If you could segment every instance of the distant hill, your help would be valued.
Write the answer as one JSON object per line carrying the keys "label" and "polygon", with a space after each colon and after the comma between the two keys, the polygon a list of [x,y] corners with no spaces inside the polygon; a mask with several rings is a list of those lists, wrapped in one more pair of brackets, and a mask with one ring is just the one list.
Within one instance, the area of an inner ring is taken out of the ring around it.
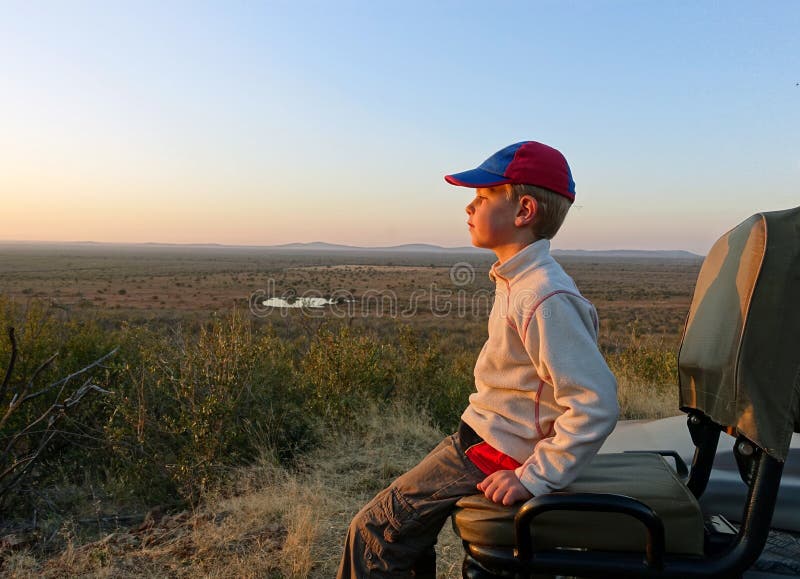
{"label": "distant hill", "polygon": [[[479,253],[486,254],[488,250],[468,246],[458,247],[444,247],[436,245],[420,243],[381,247],[361,247],[321,242],[312,242],[310,243],[295,243],[272,246],[266,246],[270,249],[313,251],[353,251],[416,252]],[[655,258],[668,259],[701,259],[702,256],[683,250],[563,250],[557,249],[552,252],[555,256],[572,257],[583,257],[628,258],[651,259]]]}
{"label": "distant hill", "polygon": [[575,257],[583,257],[636,258],[649,259],[653,258],[670,259],[702,259],[703,256],[687,251],[681,250],[560,250],[556,249],[551,252],[556,256]]}
{"label": "distant hill", "polygon": [[322,251],[335,250],[343,250],[360,249],[351,246],[321,242],[311,242],[307,243],[293,243],[269,246],[264,247],[275,249],[306,250]]}
{"label": "distant hill", "polygon": [[[66,242],[53,242],[0,240],[0,247],[45,247],[49,246],[65,249],[91,248],[100,249],[107,247],[135,249],[139,248],[189,250],[194,249],[205,249],[221,251],[239,250],[258,251],[283,251],[309,253],[330,252],[422,253],[453,254],[471,253],[481,255],[491,255],[491,251],[470,246],[452,247],[444,247],[432,244],[419,243],[380,247],[382,246],[363,247],[322,242],[294,243],[267,246],[261,245],[227,245],[215,243],[161,243],[157,242],[135,243],[97,242],[90,241]],[[552,253],[556,256],[566,257],[591,258],[672,259],[692,260],[701,259],[703,256],[682,250],[569,250],[555,249]]]}
{"label": "distant hill", "polygon": [[333,244],[324,242],[311,242],[307,243],[294,243],[270,246],[264,246],[270,249],[281,249],[311,251],[379,251],[402,252],[476,252],[483,253],[487,251],[482,249],[476,248],[471,246],[467,247],[453,247],[447,248],[437,245],[420,243],[412,244],[404,244],[393,246],[378,246],[366,247],[337,244]]}

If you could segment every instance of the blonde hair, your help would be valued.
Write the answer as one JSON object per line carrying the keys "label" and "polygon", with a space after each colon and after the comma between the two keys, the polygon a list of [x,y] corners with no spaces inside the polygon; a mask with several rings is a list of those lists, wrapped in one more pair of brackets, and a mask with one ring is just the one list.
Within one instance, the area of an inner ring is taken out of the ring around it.
{"label": "blonde hair", "polygon": [[512,184],[506,186],[506,196],[511,201],[517,201],[524,195],[533,197],[537,203],[537,210],[531,226],[538,238],[550,239],[554,237],[563,223],[572,203],[570,199],[551,190],[536,186],[524,184]]}

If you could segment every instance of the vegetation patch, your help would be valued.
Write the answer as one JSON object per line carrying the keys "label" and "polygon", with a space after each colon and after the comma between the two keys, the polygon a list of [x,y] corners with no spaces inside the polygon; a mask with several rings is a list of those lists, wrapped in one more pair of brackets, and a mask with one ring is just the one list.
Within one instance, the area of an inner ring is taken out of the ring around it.
{"label": "vegetation patch", "polygon": [[[17,445],[16,460],[42,446],[35,461],[7,495],[0,525],[0,574],[19,577],[76,575],[128,577],[159,576],[333,577],[348,521],[367,499],[413,465],[457,424],[473,387],[473,366],[485,338],[487,313],[452,302],[449,312],[432,307],[437,296],[455,300],[473,293],[484,299],[491,283],[479,275],[469,286],[453,285],[447,260],[464,261],[465,257],[392,256],[393,266],[359,255],[316,257],[293,254],[267,258],[251,254],[112,256],[78,253],[61,258],[21,251],[0,257],[5,286],[0,296],[0,371],[9,367],[14,347],[17,355],[8,379],[8,394],[37,391],[72,375],[65,389],[48,389],[9,417],[0,428],[3,445],[49,408],[88,383],[98,388],[60,417],[54,436]],[[565,265],[601,314],[601,347],[618,381],[623,418],[663,417],[677,413],[677,346],[698,263],[593,262],[577,260]],[[344,288],[356,298],[370,291],[393,292],[395,309],[378,300],[336,316],[332,308],[313,315],[297,309],[256,315],[248,309],[251,294],[267,287],[276,295],[314,291],[327,297]],[[440,541],[440,575],[457,577],[462,548],[447,527]],[[417,305],[413,316],[399,315],[411,302]],[[8,327],[14,327],[16,347],[7,338]]]}

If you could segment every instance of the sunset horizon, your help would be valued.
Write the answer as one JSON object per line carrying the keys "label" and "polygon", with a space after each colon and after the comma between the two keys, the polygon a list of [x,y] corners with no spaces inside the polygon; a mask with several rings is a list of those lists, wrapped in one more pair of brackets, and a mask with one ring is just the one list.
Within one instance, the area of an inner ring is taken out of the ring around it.
{"label": "sunset horizon", "polygon": [[[475,3],[391,8],[382,5],[318,3],[314,7],[276,3],[242,6],[81,3],[74,5],[11,2],[0,25],[0,72],[5,86],[0,98],[0,203],[3,216],[0,239],[15,240],[252,244],[266,245],[317,240],[358,245],[424,243],[455,247],[470,243],[464,210],[472,192],[444,182],[443,175],[474,168],[498,149],[523,140],[537,140],[561,150],[571,166],[578,195],[554,246],[560,247],[686,250],[701,254],[727,229],[757,212],[790,208],[799,202],[795,185],[800,179],[798,76],[791,56],[800,48],[793,24],[800,16],[798,4],[778,1],[768,13],[753,4],[713,5],[601,2],[567,7],[554,2],[510,3],[505,10],[488,12]],[[493,42],[478,42],[470,31],[479,31]]]}

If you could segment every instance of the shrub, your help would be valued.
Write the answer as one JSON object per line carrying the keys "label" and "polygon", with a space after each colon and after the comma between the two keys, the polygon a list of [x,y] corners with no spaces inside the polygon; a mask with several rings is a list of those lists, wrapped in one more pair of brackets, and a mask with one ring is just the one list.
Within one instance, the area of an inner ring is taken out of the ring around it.
{"label": "shrub", "polygon": [[286,458],[309,444],[310,423],[300,411],[301,400],[294,387],[294,376],[289,352],[278,338],[268,331],[257,335],[248,321],[235,311],[227,320],[215,320],[201,329],[197,337],[188,337],[179,330],[163,337],[142,329],[128,330],[127,362],[118,369],[120,388],[115,404],[115,414],[107,429],[108,436],[127,471],[144,475],[137,483],[144,486],[154,479],[161,482],[163,489],[191,500],[223,478],[231,467],[250,461],[265,447],[273,448],[278,455]]}
{"label": "shrub", "polygon": [[335,330],[327,327],[321,328],[313,338],[300,367],[302,385],[306,400],[305,407],[310,414],[335,427],[344,427],[366,408],[369,403],[390,398],[392,391],[392,358],[390,348],[368,335],[355,333],[344,325]]}
{"label": "shrub", "polygon": [[33,300],[24,307],[0,297],[0,326],[5,330],[0,341],[0,367],[4,368],[0,376],[0,478],[0,499],[6,498],[8,489],[25,479],[10,510],[23,510],[31,506],[31,490],[61,480],[65,474],[78,472],[82,460],[75,460],[88,449],[100,446],[103,401],[99,398],[85,395],[102,390],[106,383],[107,373],[97,361],[114,350],[107,337],[93,321],[74,322],[64,318],[63,312]]}
{"label": "shrub", "polygon": [[471,353],[460,351],[446,353],[443,349],[444,339],[438,335],[424,341],[414,334],[410,326],[399,326],[397,344],[395,352],[396,376],[396,396],[399,401],[425,409],[437,427],[445,431],[452,431],[457,427],[460,417],[468,403],[468,397],[474,388],[473,368],[474,364]]}
{"label": "shrub", "polygon": [[626,343],[617,345],[612,352],[607,353],[607,359],[612,371],[627,378],[660,387],[677,385],[677,350],[664,343],[662,339],[651,337],[639,337],[634,326]]}
{"label": "shrub", "polygon": [[678,414],[677,377],[677,350],[655,336],[640,337],[635,322],[631,327],[628,340],[617,344],[605,355],[610,367],[618,379],[621,417],[626,419],[657,418]]}

